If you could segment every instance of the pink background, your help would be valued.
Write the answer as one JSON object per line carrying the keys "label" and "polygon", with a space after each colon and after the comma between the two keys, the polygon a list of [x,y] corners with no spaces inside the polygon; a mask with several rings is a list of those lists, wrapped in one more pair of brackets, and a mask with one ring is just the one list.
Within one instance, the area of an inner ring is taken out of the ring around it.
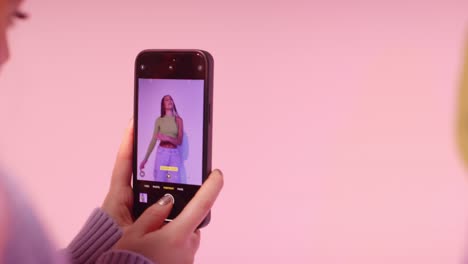
{"label": "pink background", "polygon": [[[183,120],[183,129],[184,133],[182,143],[178,148],[181,158],[181,163],[179,167],[179,174],[183,184],[201,185],[202,181],[203,122],[203,98],[204,80],[173,80],[139,79],[139,125],[138,133],[139,135],[137,161],[139,165],[144,158],[153,135],[155,122],[161,115],[161,99],[166,95],[170,95],[175,103],[178,113]],[[157,145],[150,156],[144,170],[146,174],[144,178],[137,175],[138,180],[146,180],[155,181],[154,173],[155,161],[157,154]]]}
{"label": "pink background", "polygon": [[92,209],[100,204],[105,194],[118,145],[132,112],[133,58],[143,48],[204,48],[215,56],[214,165],[224,170],[226,186],[214,208],[212,224],[202,232],[202,244],[197,257],[197,263],[353,263],[459,263],[468,249],[468,194],[467,177],[456,151],[454,124],[463,43],[466,36],[468,2],[464,0],[412,1],[300,1],[153,1],[113,1],[29,0],[24,7],[32,14],[31,20],[15,28],[11,34],[13,59],[1,75],[0,119],[3,123],[0,141],[0,158],[22,184],[59,246],[67,245]]}

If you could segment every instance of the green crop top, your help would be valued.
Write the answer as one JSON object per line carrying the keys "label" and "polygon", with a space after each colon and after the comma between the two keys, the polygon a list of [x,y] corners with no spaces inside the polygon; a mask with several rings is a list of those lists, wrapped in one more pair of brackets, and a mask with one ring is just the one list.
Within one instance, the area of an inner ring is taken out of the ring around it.
{"label": "green crop top", "polygon": [[155,134],[161,133],[167,136],[174,137],[172,138],[177,138],[178,132],[178,128],[175,117],[173,116],[163,116],[165,117],[160,117],[156,119],[155,126]]}

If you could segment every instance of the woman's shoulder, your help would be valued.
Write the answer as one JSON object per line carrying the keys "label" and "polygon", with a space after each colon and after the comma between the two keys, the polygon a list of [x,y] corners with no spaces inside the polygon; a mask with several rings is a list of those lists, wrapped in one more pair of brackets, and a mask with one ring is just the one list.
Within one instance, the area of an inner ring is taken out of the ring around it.
{"label": "woman's shoulder", "polygon": [[[44,263],[64,263],[63,255],[57,255],[54,245],[51,240],[27,198],[19,186],[18,182],[5,172],[0,170],[0,193],[3,204],[0,204],[3,219],[0,219],[1,224],[4,230],[0,230],[0,240],[3,239],[0,243],[0,250],[7,248],[2,259],[6,259],[6,263],[37,263],[33,260],[41,259]],[[35,250],[26,253],[25,249],[34,248]]]}

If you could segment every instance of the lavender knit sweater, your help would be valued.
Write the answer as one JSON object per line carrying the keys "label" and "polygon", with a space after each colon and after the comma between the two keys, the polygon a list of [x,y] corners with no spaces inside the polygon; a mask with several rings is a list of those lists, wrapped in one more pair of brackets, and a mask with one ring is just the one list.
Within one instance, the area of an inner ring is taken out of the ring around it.
{"label": "lavender knit sweater", "polygon": [[118,240],[122,235],[122,231],[109,215],[99,209],[95,209],[80,231],[67,248],[60,251],[55,249],[35,216],[33,211],[19,191],[19,189],[0,172],[0,192],[6,193],[8,207],[6,212],[0,212],[0,218],[6,218],[8,224],[6,238],[7,238],[5,248],[0,248],[0,263],[8,264],[12,263],[28,264],[32,263],[37,264],[60,264],[71,263],[75,264],[94,263],[102,264],[113,263],[146,264],[151,264],[152,262],[143,256],[132,252],[119,250],[112,250],[111,248]]}

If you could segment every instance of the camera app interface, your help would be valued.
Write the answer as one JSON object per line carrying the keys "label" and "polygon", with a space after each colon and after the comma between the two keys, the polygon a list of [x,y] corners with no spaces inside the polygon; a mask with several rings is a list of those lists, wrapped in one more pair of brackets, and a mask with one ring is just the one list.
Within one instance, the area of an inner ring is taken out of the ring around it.
{"label": "camera app interface", "polygon": [[[138,94],[137,161],[137,180],[151,183],[152,188],[176,188],[178,184],[189,185],[202,185],[203,121],[203,102],[204,80],[174,79],[147,79],[139,78],[138,83]],[[140,196],[140,200],[146,201],[146,196]]]}

